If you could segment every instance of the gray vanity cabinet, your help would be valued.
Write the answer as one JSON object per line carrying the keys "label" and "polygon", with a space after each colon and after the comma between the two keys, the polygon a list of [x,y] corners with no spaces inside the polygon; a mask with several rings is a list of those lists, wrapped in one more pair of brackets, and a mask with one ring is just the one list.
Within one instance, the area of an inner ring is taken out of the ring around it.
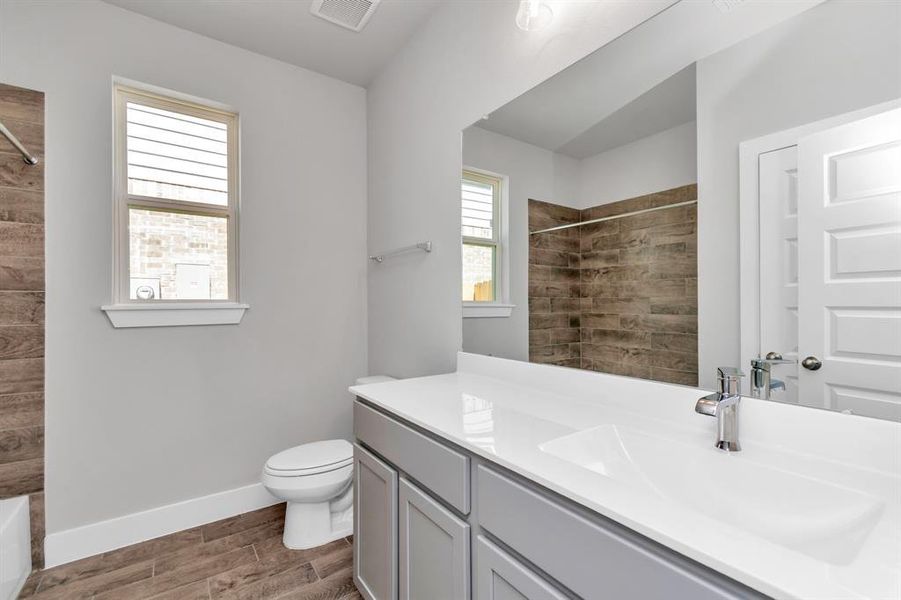
{"label": "gray vanity cabinet", "polygon": [[470,526],[402,476],[399,485],[399,591],[401,600],[468,600],[470,596],[469,570]]}
{"label": "gray vanity cabinet", "polygon": [[360,446],[355,444],[354,453],[354,581],[361,594],[368,600],[397,600],[397,502],[398,476],[395,470]]}
{"label": "gray vanity cabinet", "polygon": [[471,600],[590,600],[657,600],[662,599],[725,600],[764,599],[763,595],[505,469],[357,399],[354,408],[354,432],[359,443],[355,451],[355,583],[366,600]]}
{"label": "gray vanity cabinet", "polygon": [[476,600],[569,600],[564,595],[542,578],[483,536],[478,536],[475,546],[475,561],[473,566],[475,593]]}

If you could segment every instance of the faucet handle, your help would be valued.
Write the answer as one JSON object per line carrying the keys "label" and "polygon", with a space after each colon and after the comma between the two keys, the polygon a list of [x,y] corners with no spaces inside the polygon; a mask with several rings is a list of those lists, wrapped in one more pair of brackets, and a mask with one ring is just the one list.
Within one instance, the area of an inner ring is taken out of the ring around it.
{"label": "faucet handle", "polygon": [[740,395],[741,380],[745,375],[741,369],[734,367],[718,367],[717,371],[718,379],[718,390],[721,394],[734,395]]}

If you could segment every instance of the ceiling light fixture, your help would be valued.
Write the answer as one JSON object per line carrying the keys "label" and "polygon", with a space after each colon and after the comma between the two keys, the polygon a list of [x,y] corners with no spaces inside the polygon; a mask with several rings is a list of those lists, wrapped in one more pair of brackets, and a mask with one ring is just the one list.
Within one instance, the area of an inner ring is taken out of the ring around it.
{"label": "ceiling light fixture", "polygon": [[549,25],[553,18],[553,12],[548,4],[539,0],[521,0],[516,17],[516,23],[519,28],[525,31],[537,31],[544,28]]}

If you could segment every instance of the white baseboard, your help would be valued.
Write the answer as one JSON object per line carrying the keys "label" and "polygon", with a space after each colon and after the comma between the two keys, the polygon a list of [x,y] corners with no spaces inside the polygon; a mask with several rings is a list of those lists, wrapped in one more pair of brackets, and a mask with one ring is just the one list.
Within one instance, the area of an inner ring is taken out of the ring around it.
{"label": "white baseboard", "polygon": [[250,485],[188,500],[67,530],[49,534],[45,539],[45,563],[48,568],[187,529],[276,504],[281,501],[269,493],[260,482]]}

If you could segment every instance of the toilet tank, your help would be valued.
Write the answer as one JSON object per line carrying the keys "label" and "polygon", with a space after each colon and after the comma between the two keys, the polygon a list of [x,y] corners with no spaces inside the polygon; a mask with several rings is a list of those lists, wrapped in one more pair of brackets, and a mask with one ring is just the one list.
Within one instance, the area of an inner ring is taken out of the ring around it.
{"label": "toilet tank", "polygon": [[376,375],[374,376],[361,377],[356,380],[356,385],[361,385],[384,382],[390,381],[394,381],[397,379],[386,375]]}

